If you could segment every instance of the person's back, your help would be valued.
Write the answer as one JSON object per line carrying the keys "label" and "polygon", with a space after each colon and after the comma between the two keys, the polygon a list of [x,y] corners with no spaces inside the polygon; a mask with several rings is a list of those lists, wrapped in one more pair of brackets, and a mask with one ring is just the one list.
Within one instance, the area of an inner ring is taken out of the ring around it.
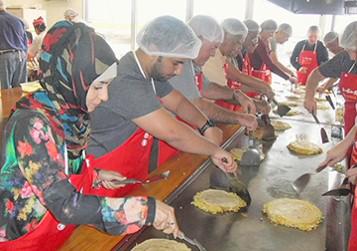
{"label": "person's back", "polygon": [[27,37],[25,31],[24,24],[22,20],[11,14],[5,11],[0,11],[0,37],[3,37],[0,41],[0,51],[5,50],[13,49],[27,52]]}

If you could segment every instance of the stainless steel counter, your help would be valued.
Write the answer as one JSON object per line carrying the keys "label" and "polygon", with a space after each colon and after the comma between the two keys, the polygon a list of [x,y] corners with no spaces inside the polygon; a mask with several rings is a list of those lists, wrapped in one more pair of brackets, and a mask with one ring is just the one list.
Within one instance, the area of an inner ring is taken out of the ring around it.
{"label": "stainless steel counter", "polygon": [[[187,182],[168,198],[168,202],[176,209],[177,218],[181,228],[187,236],[198,239],[209,251],[318,251],[326,250],[331,251],[341,251],[346,250],[349,227],[349,198],[338,199],[331,197],[321,197],[321,194],[340,183],[343,176],[335,171],[328,169],[319,174],[312,177],[309,185],[300,196],[301,199],[309,200],[322,210],[325,218],[323,222],[316,230],[305,232],[281,226],[272,225],[261,212],[263,204],[275,198],[288,197],[293,198],[297,197],[289,184],[302,173],[313,171],[324,158],[326,150],[330,148],[332,143],[323,145],[324,153],[314,157],[302,157],[291,154],[286,147],[288,143],[294,140],[296,135],[302,133],[306,134],[311,141],[320,145],[320,126],[312,123],[308,114],[301,119],[309,122],[293,121],[288,121],[292,126],[292,128],[280,134],[274,142],[265,142],[262,147],[267,156],[259,168],[248,168],[242,169],[242,179],[248,186],[252,199],[252,203],[246,212],[241,213],[218,215],[209,215],[190,205],[194,194],[217,184],[217,177],[222,177],[220,171],[207,161]],[[170,238],[152,228],[148,228],[138,234],[132,236],[118,245],[116,250],[129,250],[136,244],[150,238]],[[247,139],[241,131],[236,133],[225,146],[228,150],[232,148],[247,145]],[[331,111],[322,113],[321,117],[328,123]],[[325,129],[330,133],[330,127]],[[191,250],[197,250],[193,246]]]}

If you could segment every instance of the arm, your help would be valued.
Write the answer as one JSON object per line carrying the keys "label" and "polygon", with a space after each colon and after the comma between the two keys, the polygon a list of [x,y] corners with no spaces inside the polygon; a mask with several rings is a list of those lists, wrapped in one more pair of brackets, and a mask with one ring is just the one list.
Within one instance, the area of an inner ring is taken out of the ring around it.
{"label": "arm", "polygon": [[231,64],[229,62],[227,69],[227,78],[234,80],[241,83],[258,92],[265,94],[270,98],[271,98],[275,95],[274,94],[271,88],[268,84],[261,80],[257,78],[249,76],[245,74],[244,74],[237,69]]}
{"label": "arm", "polygon": [[[143,116],[133,119],[133,121],[136,125],[155,137],[164,141],[176,148],[182,151],[197,154],[211,156],[213,162],[220,168],[225,171],[230,172],[235,171],[236,167],[231,155],[220,148],[216,145],[199,134],[187,125],[177,120],[168,112],[165,109],[161,108]],[[228,163],[223,162],[223,158],[228,159]]]}
{"label": "arm", "polygon": [[[195,126],[197,128],[202,128],[209,118],[202,112],[192,103],[179,92],[175,90],[169,94],[162,98],[161,97],[161,101],[164,107],[173,112],[182,119],[191,125]],[[222,131],[217,127],[212,127],[205,130],[204,136],[211,140],[219,146],[222,142],[223,138]]]}
{"label": "arm", "polygon": [[[63,150],[64,152],[63,139],[54,134],[50,124],[40,116],[33,116],[28,119],[23,119],[17,126],[15,124],[13,133],[14,137],[13,142],[16,153],[18,165],[30,186],[31,191],[40,203],[53,213],[58,220],[65,224],[91,224],[104,231],[114,234],[122,234],[131,233],[136,231],[145,225],[149,225],[153,222],[156,211],[155,206],[156,204],[154,199],[146,197],[131,197],[110,199],[94,196],[88,196],[78,193],[69,181],[69,177],[64,173],[65,169]],[[135,214],[126,208],[135,208]],[[28,125],[25,129],[23,125]]]}
{"label": "arm", "polygon": [[202,98],[201,98],[193,100],[194,104],[206,114],[210,119],[215,121],[218,122],[228,124],[239,124],[243,126],[246,126],[251,131],[256,129],[258,124],[257,123],[256,117],[250,114],[239,113],[231,111],[227,109],[225,109],[217,105]]}
{"label": "arm", "polygon": [[304,105],[307,110],[311,113],[315,113],[317,108],[316,106],[316,102],[314,97],[315,95],[316,89],[318,85],[318,83],[322,80],[326,78],[320,73],[319,68],[315,68],[308,78],[306,86],[306,91]]}
{"label": "arm", "polygon": [[276,52],[272,51],[270,55],[272,62],[276,65],[283,71],[289,75],[292,76],[294,75],[294,71],[293,73],[289,68],[285,66],[281,63],[280,62],[278,59]]}
{"label": "arm", "polygon": [[321,166],[325,166],[325,165],[329,166],[333,166],[334,165],[338,162],[345,158],[348,151],[353,144],[354,144],[357,131],[357,130],[356,126],[354,126],[347,135],[344,140],[343,140],[327,152],[326,157],[326,159],[319,165]]}
{"label": "arm", "polygon": [[302,47],[300,44],[300,43],[301,42],[297,43],[295,47],[294,48],[294,49],[290,58],[290,61],[293,67],[297,70],[299,70],[301,66],[299,63],[299,55],[301,51]]}
{"label": "arm", "polygon": [[290,79],[289,78],[289,76],[283,72],[280,68],[275,65],[272,61],[266,50],[263,46],[258,46],[256,49],[256,51],[262,60],[263,63],[274,73],[286,80]]}

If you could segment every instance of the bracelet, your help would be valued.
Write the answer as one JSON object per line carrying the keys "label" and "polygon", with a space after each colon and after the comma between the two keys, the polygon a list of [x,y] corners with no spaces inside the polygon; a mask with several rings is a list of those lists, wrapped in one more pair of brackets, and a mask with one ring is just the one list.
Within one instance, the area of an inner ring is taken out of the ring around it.
{"label": "bracelet", "polygon": [[215,125],[213,121],[209,120],[207,120],[207,122],[200,128],[198,130],[202,136],[203,136],[205,132],[208,128],[215,127]]}

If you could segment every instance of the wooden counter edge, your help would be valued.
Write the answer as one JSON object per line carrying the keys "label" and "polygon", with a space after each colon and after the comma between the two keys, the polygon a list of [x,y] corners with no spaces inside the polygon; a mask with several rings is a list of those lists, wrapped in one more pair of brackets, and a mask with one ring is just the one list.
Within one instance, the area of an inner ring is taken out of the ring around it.
{"label": "wooden counter edge", "polygon": [[[163,200],[169,196],[173,192],[189,177],[191,176],[193,172],[207,160],[207,156],[202,156],[186,153],[182,153],[175,158],[167,162],[151,174],[151,176],[166,170],[170,170],[171,172],[169,179],[144,186],[134,191],[131,195],[145,195],[154,197],[157,199]],[[75,250],[87,251],[98,250],[112,250],[125,236],[115,236],[109,235],[89,226],[82,225],[78,227],[69,239],[60,250],[62,251]],[[239,125],[223,125],[219,127],[223,130],[224,143],[235,134],[240,127]]]}

